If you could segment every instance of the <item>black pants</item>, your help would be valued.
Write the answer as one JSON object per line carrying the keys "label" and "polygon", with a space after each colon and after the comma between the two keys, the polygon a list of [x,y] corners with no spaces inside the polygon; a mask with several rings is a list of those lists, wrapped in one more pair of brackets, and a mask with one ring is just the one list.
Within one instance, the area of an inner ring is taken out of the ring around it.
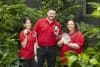
{"label": "black pants", "polygon": [[56,51],[57,47],[55,46],[47,47],[43,47],[39,46],[41,47],[37,49],[38,63],[38,67],[43,67],[43,64],[45,60],[46,58],[47,60],[48,67],[55,67],[56,57]]}
{"label": "black pants", "polygon": [[35,64],[34,59],[21,59],[20,62],[20,66],[18,67],[37,67],[35,66],[34,66],[34,62]]}
{"label": "black pants", "polygon": [[68,67],[66,64],[64,67]]}

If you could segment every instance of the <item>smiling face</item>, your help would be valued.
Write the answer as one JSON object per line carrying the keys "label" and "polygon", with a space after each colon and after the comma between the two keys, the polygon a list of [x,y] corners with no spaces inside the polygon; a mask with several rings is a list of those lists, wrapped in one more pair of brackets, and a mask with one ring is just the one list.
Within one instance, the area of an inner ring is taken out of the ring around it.
{"label": "smiling face", "polygon": [[47,16],[50,21],[53,21],[54,20],[56,15],[56,11],[54,10],[50,10],[47,12]]}
{"label": "smiling face", "polygon": [[75,31],[75,22],[74,24],[73,20],[69,20],[67,24],[67,27],[70,33],[70,31]]}
{"label": "smiling face", "polygon": [[30,20],[26,20],[24,24],[25,29],[31,29],[31,25],[32,25]]}

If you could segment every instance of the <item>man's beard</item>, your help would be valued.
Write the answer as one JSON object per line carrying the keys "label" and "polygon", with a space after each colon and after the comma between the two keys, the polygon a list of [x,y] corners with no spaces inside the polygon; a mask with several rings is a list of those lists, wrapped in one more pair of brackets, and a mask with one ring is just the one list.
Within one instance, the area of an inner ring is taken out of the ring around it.
{"label": "man's beard", "polygon": [[48,19],[49,21],[53,21],[54,19],[52,16],[52,20],[49,16]]}

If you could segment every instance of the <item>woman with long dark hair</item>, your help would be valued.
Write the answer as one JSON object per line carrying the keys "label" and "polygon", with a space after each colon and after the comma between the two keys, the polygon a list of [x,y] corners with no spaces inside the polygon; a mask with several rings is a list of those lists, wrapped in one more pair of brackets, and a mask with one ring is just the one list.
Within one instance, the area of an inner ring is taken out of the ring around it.
{"label": "woman with long dark hair", "polygon": [[[63,35],[60,41],[58,41],[58,46],[62,46],[61,51],[61,57],[64,57],[65,56],[64,52],[71,51],[73,51],[77,53],[78,54],[80,54],[83,50],[84,38],[83,34],[79,31],[76,24],[73,19],[71,19],[67,21],[66,28],[66,32],[67,30],[66,35],[67,33],[70,39],[70,41],[68,42],[65,40],[68,39],[64,36]],[[68,61],[67,57],[66,59],[62,59],[61,62],[62,63],[67,62]],[[67,65],[66,65],[63,67],[67,67]]]}

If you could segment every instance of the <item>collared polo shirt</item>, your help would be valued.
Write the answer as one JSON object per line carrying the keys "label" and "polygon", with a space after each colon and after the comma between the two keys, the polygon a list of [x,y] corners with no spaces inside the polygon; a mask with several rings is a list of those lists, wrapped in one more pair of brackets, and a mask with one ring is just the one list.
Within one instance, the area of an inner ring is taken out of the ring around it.
{"label": "collared polo shirt", "polygon": [[[80,47],[80,49],[74,49],[68,46],[63,44],[61,50],[61,57],[64,57],[65,56],[64,52],[71,51],[73,51],[77,53],[78,54],[80,54],[83,50],[84,38],[83,34],[79,31],[78,30],[75,34],[71,33],[73,34],[66,33],[70,36],[71,41],[68,43],[75,43],[79,45]],[[61,61],[62,63],[67,62],[68,59],[62,59]]]}
{"label": "collared polo shirt", "polygon": [[61,35],[61,27],[59,23],[55,20],[50,24],[47,19],[48,18],[42,18],[44,19],[39,19],[36,23],[33,29],[38,33],[38,44],[41,46],[52,46],[56,45],[56,37],[54,33],[54,27],[57,25],[59,29],[59,35]]}
{"label": "collared polo shirt", "polygon": [[[21,58],[30,59],[32,59],[34,57],[33,54],[34,48],[34,44],[36,41],[35,32],[31,30],[31,31],[28,32],[27,37],[27,43],[25,48],[21,47],[21,49],[19,55]],[[24,40],[25,38],[24,34],[24,31],[22,31],[19,36],[20,38],[20,39],[21,44]]]}

